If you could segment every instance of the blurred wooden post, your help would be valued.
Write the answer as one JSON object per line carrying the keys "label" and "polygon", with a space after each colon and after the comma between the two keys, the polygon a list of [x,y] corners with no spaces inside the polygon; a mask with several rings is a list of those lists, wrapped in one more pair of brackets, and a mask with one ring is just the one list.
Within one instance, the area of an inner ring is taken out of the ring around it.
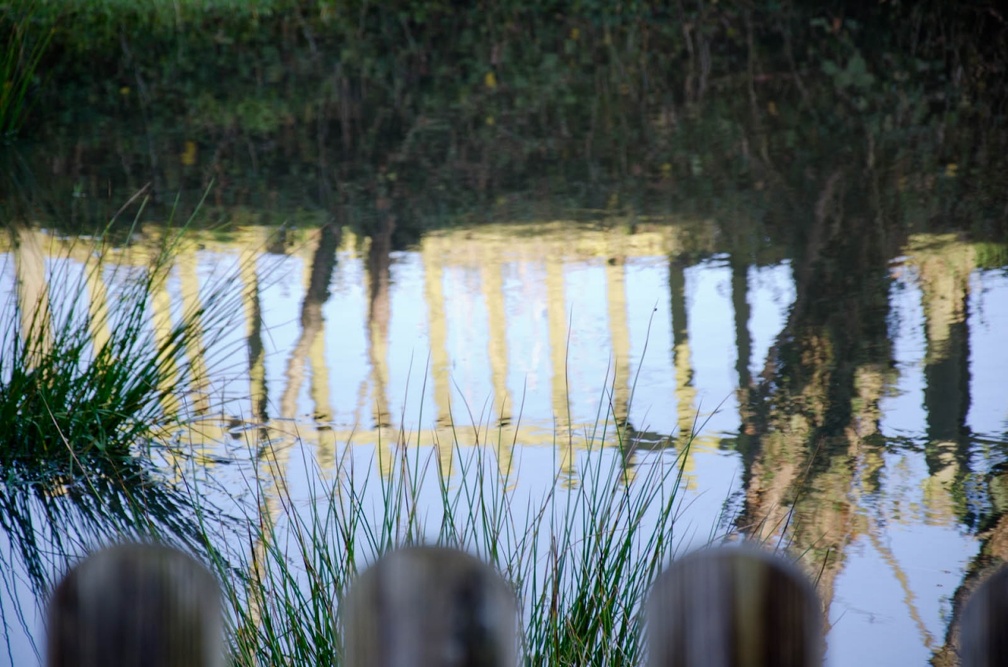
{"label": "blurred wooden post", "polygon": [[218,585],[213,575],[192,557],[173,548],[150,544],[122,544],[98,551],[70,570],[56,588],[49,603],[47,667],[223,667],[225,659],[221,598]]}
{"label": "blurred wooden post", "polygon": [[345,664],[349,667],[515,667],[517,646],[516,631],[517,611],[515,594],[505,580],[490,567],[468,554],[452,549],[432,547],[411,547],[392,552],[361,574],[351,585],[345,599],[343,612]]}
{"label": "blurred wooden post", "polygon": [[806,576],[791,564],[768,553],[747,547],[723,547],[696,552],[672,564],[657,580],[647,603],[647,626],[650,667],[808,667],[822,664],[823,652],[822,608]]}
{"label": "blurred wooden post", "polygon": [[962,667],[984,667],[1004,664],[1008,657],[1008,568],[1002,567],[979,586],[970,597],[964,608],[960,628],[960,658]]}

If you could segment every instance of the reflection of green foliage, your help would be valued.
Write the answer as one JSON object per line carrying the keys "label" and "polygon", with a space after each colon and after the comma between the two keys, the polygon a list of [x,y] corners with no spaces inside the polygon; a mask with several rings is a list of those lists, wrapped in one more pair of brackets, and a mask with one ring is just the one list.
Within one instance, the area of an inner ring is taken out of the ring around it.
{"label": "reflection of green foliage", "polygon": [[53,31],[34,18],[36,0],[16,0],[0,9],[0,35],[4,35],[0,48],[0,140],[8,140],[20,130],[26,119],[32,105],[30,89],[35,82],[40,62],[46,51]]}
{"label": "reflection of green foliage", "polygon": [[[152,177],[161,191],[200,190],[213,178],[219,205],[277,206],[288,212],[309,202],[323,210],[363,211],[350,222],[367,234],[378,201],[401,201],[396,233],[409,236],[458,210],[477,211],[502,193],[561,192],[583,206],[602,206],[615,189],[626,204],[654,196],[679,203],[746,207],[770,187],[800,185],[836,157],[885,164],[896,163],[924,172],[950,160],[963,161],[963,152],[980,140],[968,130],[975,119],[996,113],[1004,94],[1002,57],[972,39],[981,27],[971,13],[943,3],[880,3],[830,12],[829,7],[759,3],[746,9],[733,3],[595,2],[564,3],[509,0],[477,6],[418,0],[370,3],[358,0],[160,1],[137,6],[121,0],[67,3],[63,14],[78,29],[57,31],[47,100],[53,151],[83,145],[86,165],[103,162],[97,181],[135,190]],[[1004,142],[995,124],[983,124],[984,142]],[[959,39],[955,65],[946,63],[948,38]],[[965,180],[950,183],[942,198],[962,192]],[[998,169],[989,166],[977,171],[986,180]],[[97,192],[83,192],[95,207]],[[966,74],[949,78],[950,66]],[[992,161],[1004,152],[983,152]]]}
{"label": "reflection of green foliage", "polygon": [[977,242],[972,245],[975,252],[975,263],[977,268],[984,269],[996,269],[1008,267],[1008,244],[1000,243]]}

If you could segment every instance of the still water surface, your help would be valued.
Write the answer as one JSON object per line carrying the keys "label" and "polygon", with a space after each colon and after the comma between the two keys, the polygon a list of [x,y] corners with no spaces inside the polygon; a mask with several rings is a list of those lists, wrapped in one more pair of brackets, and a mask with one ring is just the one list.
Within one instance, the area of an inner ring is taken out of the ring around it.
{"label": "still water surface", "polygon": [[[674,458],[696,430],[685,464],[681,548],[695,547],[726,533],[790,543],[811,571],[822,570],[818,591],[828,606],[828,664],[924,664],[945,645],[956,593],[996,552],[1005,532],[1001,474],[1008,450],[1008,338],[1008,270],[980,263],[975,246],[955,235],[910,235],[868,297],[817,293],[814,279],[802,284],[800,258],[741,259],[721,247],[703,223],[656,219],[641,229],[582,223],[491,225],[429,234],[414,248],[376,255],[365,242],[327,230],[308,230],[267,253],[265,229],[240,228],[224,239],[207,236],[180,255],[164,293],[155,297],[154,323],[198,302],[213,277],[232,267],[240,278],[231,286],[245,304],[242,320],[212,345],[194,367],[215,369],[187,389],[196,426],[180,439],[193,445],[199,464],[237,498],[249,494],[243,472],[251,463],[242,435],[267,424],[289,474],[286,486],[298,503],[314,501],[298,457],[308,454],[325,478],[349,451],[358,463],[387,475],[392,449],[400,438],[432,452],[450,483],[457,483],[462,453],[443,443],[486,448],[491,462],[529,491],[578,486],[578,460],[588,443],[604,440],[615,453],[615,438],[595,436],[601,424],[625,424],[632,445],[622,458],[629,477],[664,453]],[[39,231],[29,233],[40,267],[6,249],[0,283],[7,309],[32,280],[58,300],[60,284],[45,283],[46,272],[67,261],[64,241]],[[882,335],[845,338],[807,314],[818,308],[843,314],[858,297],[870,302]],[[25,624],[6,622],[17,665],[35,660],[29,638],[41,634],[30,610]],[[31,594],[22,583],[5,589],[2,609]],[[4,531],[2,547],[9,552],[16,537]]]}

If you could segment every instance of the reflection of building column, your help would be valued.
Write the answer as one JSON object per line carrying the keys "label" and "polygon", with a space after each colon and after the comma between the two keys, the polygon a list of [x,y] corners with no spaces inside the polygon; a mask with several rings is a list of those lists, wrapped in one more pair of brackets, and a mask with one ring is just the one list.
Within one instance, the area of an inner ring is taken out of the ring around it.
{"label": "reflection of building column", "polygon": [[257,269],[257,261],[251,259],[240,263],[239,276],[242,286],[242,299],[245,309],[246,333],[248,344],[249,384],[249,393],[252,413],[248,420],[264,426],[268,418],[268,398],[262,337],[262,316]]}
{"label": "reflection of building column", "polygon": [[560,455],[559,474],[569,482],[573,482],[575,474],[574,468],[573,435],[571,428],[567,366],[568,317],[566,306],[562,259],[558,257],[546,258],[546,290],[549,349],[551,364],[551,389],[555,439]]}
{"label": "reflection of building column", "polygon": [[[172,331],[171,302],[171,297],[168,290],[168,279],[157,281],[153,286],[155,291],[151,296],[152,320],[152,327],[156,347],[161,350],[167,346]],[[178,410],[178,394],[174,390],[178,382],[178,375],[177,360],[173,357],[165,360],[162,377],[162,386],[158,388],[162,391],[162,404],[165,414],[175,414]]]}
{"label": "reflection of building column", "polygon": [[[205,414],[209,409],[209,397],[208,393],[209,383],[206,363],[204,357],[203,333],[201,325],[193,331],[191,340],[185,347],[191,374],[191,382],[188,393],[191,397],[196,414]],[[199,280],[197,269],[196,255],[195,250],[178,254],[176,264],[179,270],[180,288],[183,313],[196,313],[201,311],[202,306],[199,291]]]}
{"label": "reflection of building column", "polygon": [[340,239],[340,229],[331,223],[319,229],[319,240],[310,263],[306,263],[307,269],[305,299],[301,316],[303,330],[309,333],[306,354],[310,376],[310,395],[313,406],[313,419],[317,428],[316,458],[323,470],[331,470],[335,460],[335,445],[328,422],[332,420],[332,408],[329,395],[328,367],[325,356],[325,334],[326,322],[321,310],[329,298],[329,285],[335,270]]}
{"label": "reflection of building column", "polygon": [[606,266],[607,300],[609,330],[612,347],[614,370],[611,412],[618,432],[617,436],[622,448],[623,465],[626,481],[632,480],[634,469],[634,445],[628,419],[631,399],[630,339],[627,321],[627,301],[625,279],[625,266],[621,258],[610,259]]}
{"label": "reflection of building column", "polygon": [[621,260],[606,264],[608,320],[614,360],[613,410],[616,423],[621,427],[625,426],[628,418],[630,395],[630,340],[627,322],[627,303],[625,281],[625,267]]}
{"label": "reflection of building column", "polygon": [[[447,317],[444,303],[443,276],[440,255],[428,248],[421,253],[424,269],[425,289],[428,306],[428,323],[431,361],[430,378],[433,389],[433,395],[437,417],[435,432],[450,432],[452,423],[450,381],[450,364],[448,352]],[[452,439],[443,442],[438,437],[439,463],[442,474],[449,477],[452,469],[454,443]]]}
{"label": "reflection of building column", "polygon": [[490,363],[498,430],[496,445],[499,470],[503,479],[510,480],[512,447],[511,442],[505,442],[503,436],[506,429],[511,424],[512,401],[507,388],[507,380],[509,364],[507,341],[507,325],[504,301],[502,274],[502,265],[498,258],[484,257],[481,267],[481,282],[488,315],[488,352]]}
{"label": "reflection of building column", "polygon": [[42,232],[38,230],[21,230],[16,233],[16,247],[14,252],[17,287],[17,297],[20,311],[22,339],[26,342],[31,342],[39,347],[30,350],[26,360],[30,363],[34,363],[34,355],[48,351],[52,345],[50,301],[45,272],[45,259],[42,247]]}
{"label": "reflection of building column", "polygon": [[332,409],[329,392],[329,381],[328,366],[325,356],[326,343],[325,328],[326,322],[323,318],[321,335],[316,336],[313,340],[308,353],[310,366],[310,390],[314,411],[314,419],[319,430],[318,448],[316,457],[322,470],[332,470],[335,462],[335,441],[331,434]]}
{"label": "reflection of building column", "polygon": [[[685,263],[680,260],[670,261],[669,270],[670,302],[672,321],[673,343],[673,366],[675,371],[677,408],[679,432],[677,442],[681,456],[685,446],[690,443],[696,423],[697,413],[695,405],[697,392],[693,384],[693,374],[689,344],[688,319],[685,290]],[[691,474],[693,469],[692,456],[687,452],[686,457],[682,464],[687,474],[687,484],[689,488],[695,482]]]}
{"label": "reflection of building column", "polygon": [[104,279],[104,263],[101,257],[84,259],[83,268],[85,275],[85,280],[88,291],[89,321],[94,350],[99,350],[107,344],[110,338],[108,300],[107,288]]}
{"label": "reflection of building column", "polygon": [[961,475],[961,467],[969,453],[963,450],[966,443],[965,422],[969,406],[969,355],[967,321],[967,307],[970,275],[975,266],[975,252],[970,245],[958,241],[954,235],[915,235],[909,242],[909,261],[918,268],[922,296],[927,344],[925,363],[925,404],[928,424],[926,454],[930,477],[925,489],[926,504],[933,517],[954,518],[962,513],[962,502],[953,491]]}

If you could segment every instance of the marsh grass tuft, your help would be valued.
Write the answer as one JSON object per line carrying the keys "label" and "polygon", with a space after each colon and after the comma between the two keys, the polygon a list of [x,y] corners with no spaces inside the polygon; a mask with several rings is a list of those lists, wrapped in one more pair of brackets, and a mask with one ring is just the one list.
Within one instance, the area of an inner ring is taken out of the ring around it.
{"label": "marsh grass tuft", "polygon": [[[124,255],[97,239],[92,247],[75,248],[49,258],[38,244],[52,238],[39,232],[11,230],[14,253],[7,255],[4,268],[17,274],[6,304],[0,304],[7,315],[0,325],[0,424],[5,425],[0,440],[0,459],[7,461],[67,460],[93,453],[124,457],[132,446],[151,441],[181,416],[178,408],[189,386],[191,367],[184,361],[187,352],[202,353],[240,312],[240,296],[228,291],[229,284],[221,279],[204,292],[199,306],[183,311],[174,322],[153,322],[153,299],[163,289],[181,245],[183,230],[170,232],[151,246],[130,249],[138,261],[129,266]],[[69,260],[79,249],[87,258],[83,264]],[[99,289],[107,298],[96,298]]]}
{"label": "marsh grass tuft", "polygon": [[[397,546],[426,543],[459,548],[491,564],[515,586],[524,628],[521,649],[524,665],[594,664],[635,666],[643,657],[641,606],[653,579],[674,556],[685,448],[641,455],[633,470],[627,468],[628,451],[635,446],[610,417],[604,417],[575,449],[577,484],[564,485],[564,475],[556,474],[537,492],[512,477],[521,466],[517,451],[514,465],[502,470],[495,452],[514,445],[478,437],[475,447],[456,433],[452,442],[420,447],[401,432],[392,448],[391,474],[380,475],[375,460],[362,460],[361,448],[347,443],[333,471],[322,471],[309,453],[299,459],[304,468],[292,474],[308,482],[294,494],[283,480],[292,463],[294,450],[269,453],[252,490],[258,501],[243,522],[248,525],[247,544],[226,550],[217,565],[230,609],[234,658],[238,665],[341,664],[340,595],[355,574]],[[439,464],[441,447],[451,447],[456,470],[449,476]]]}

